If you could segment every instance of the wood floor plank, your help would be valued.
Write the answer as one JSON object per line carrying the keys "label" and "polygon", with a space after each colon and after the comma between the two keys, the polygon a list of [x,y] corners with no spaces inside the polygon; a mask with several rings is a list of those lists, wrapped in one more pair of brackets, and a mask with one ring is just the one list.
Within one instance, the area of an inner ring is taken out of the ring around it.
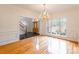
{"label": "wood floor plank", "polygon": [[79,47],[78,43],[73,42],[65,40],[55,38],[46,36],[36,36],[22,40],[9,44],[1,46],[0,47],[0,54],[51,54],[49,53],[54,54],[79,54]]}

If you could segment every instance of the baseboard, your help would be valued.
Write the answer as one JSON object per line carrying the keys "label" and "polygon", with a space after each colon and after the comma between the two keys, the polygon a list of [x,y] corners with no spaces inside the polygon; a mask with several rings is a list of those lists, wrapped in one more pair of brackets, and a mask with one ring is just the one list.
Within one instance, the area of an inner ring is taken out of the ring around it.
{"label": "baseboard", "polygon": [[46,36],[56,38],[66,40],[74,42],[78,42],[78,40],[77,39],[69,38],[71,37],[61,36],[55,36],[51,35],[53,36],[49,35],[40,35],[42,36]]}

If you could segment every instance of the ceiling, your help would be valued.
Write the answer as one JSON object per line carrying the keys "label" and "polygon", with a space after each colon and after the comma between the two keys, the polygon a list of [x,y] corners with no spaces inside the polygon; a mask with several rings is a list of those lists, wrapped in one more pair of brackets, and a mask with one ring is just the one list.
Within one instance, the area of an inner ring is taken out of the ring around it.
{"label": "ceiling", "polygon": [[[46,4],[47,11],[50,13],[59,12],[68,10],[72,8],[77,8],[75,7],[79,5],[75,4]],[[43,11],[44,6],[42,5],[44,4],[19,4],[21,5],[16,5],[18,6],[32,11],[39,13],[42,11]]]}

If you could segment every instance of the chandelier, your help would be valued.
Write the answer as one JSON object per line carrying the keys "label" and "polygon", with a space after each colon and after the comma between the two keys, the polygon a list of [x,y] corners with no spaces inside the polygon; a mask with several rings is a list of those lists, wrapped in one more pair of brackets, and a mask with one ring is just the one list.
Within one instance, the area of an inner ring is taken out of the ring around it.
{"label": "chandelier", "polygon": [[43,4],[43,9],[44,7],[42,14],[42,20],[47,20],[48,16],[46,5],[47,4]]}

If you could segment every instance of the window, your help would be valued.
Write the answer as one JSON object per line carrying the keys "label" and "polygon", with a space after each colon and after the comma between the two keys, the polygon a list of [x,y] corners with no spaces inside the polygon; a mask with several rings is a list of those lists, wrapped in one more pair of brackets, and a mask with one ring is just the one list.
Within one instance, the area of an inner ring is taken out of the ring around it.
{"label": "window", "polygon": [[48,20],[47,21],[47,32],[52,34],[61,35],[66,35],[66,18],[54,18],[56,19]]}

